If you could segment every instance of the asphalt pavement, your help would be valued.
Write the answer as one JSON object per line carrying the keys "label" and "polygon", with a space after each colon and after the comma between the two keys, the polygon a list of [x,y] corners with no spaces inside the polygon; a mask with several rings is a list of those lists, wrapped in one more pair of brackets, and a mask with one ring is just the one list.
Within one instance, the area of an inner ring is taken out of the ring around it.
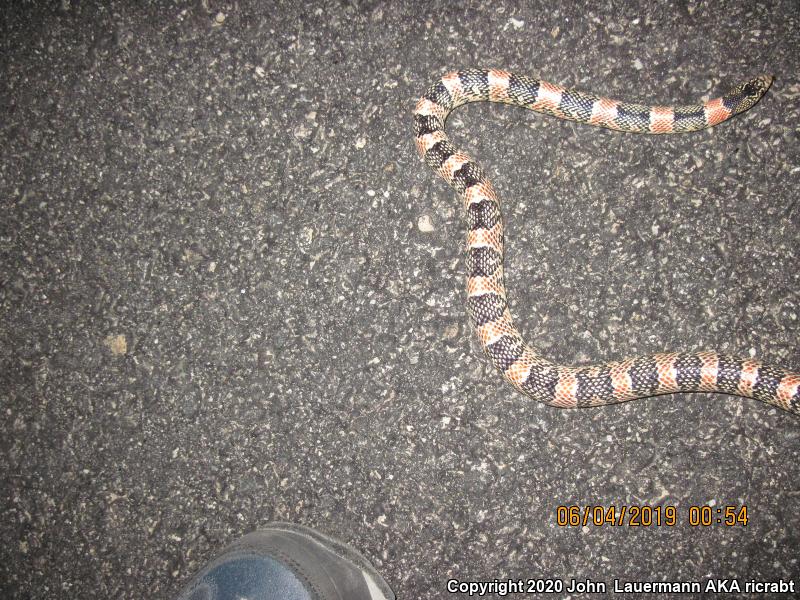
{"label": "asphalt pavement", "polygon": [[[0,473],[0,595],[5,598],[172,598],[184,582],[225,544],[271,520],[299,522],[351,543],[372,560],[401,598],[449,598],[448,582],[561,581],[565,591],[507,597],[601,597],[566,591],[572,581],[623,582],[795,581],[800,590],[800,420],[756,401],[715,394],[674,395],[603,408],[566,411],[532,403],[505,384],[481,353],[465,314],[464,224],[455,195],[415,155],[411,115],[417,97],[444,72],[465,67],[498,67],[628,101],[669,104],[712,98],[755,74],[775,73],[775,85],[754,109],[710,131],[674,136],[627,136],[504,106],[470,104],[449,117],[448,131],[488,172],[503,201],[507,243],[506,274],[513,315],[531,342],[552,359],[577,365],[655,351],[712,348],[800,370],[800,144],[800,12],[797,2],[567,2],[91,2],[65,0],[8,4],[0,15]],[[646,523],[609,524],[610,508],[642,514]],[[577,527],[559,524],[559,506],[593,517]],[[732,524],[716,521],[729,505],[738,517]],[[732,597],[718,589],[701,597]]]}

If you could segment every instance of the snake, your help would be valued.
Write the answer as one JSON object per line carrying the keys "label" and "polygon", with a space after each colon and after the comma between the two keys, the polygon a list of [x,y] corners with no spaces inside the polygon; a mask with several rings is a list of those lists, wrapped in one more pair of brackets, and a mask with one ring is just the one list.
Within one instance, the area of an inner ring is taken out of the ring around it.
{"label": "snake", "polygon": [[471,102],[493,102],[514,105],[563,119],[630,133],[669,134],[698,131],[719,124],[753,107],[771,87],[773,76],[762,75],[745,82],[719,98],[688,105],[654,106],[614,100],[499,69],[468,69],[446,73],[418,100],[413,116],[415,141],[420,158],[460,196],[467,223],[466,261],[467,265],[467,311],[485,354],[513,387],[531,398],[551,406],[566,408],[598,406],[678,392],[714,392],[756,399],[800,416],[800,374],[783,368],[714,351],[682,352],[662,352],[591,365],[571,366],[551,362],[525,341],[512,321],[504,280],[504,230],[499,198],[483,169],[466,153],[456,148],[444,131],[447,116],[458,107]]}

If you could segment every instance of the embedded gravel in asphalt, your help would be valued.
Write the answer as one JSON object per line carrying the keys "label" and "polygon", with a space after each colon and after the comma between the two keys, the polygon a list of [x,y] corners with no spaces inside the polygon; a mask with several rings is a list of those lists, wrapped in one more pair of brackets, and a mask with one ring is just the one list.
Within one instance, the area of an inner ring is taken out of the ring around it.
{"label": "embedded gravel in asphalt", "polygon": [[[663,350],[713,348],[800,369],[797,341],[800,279],[799,31],[797,3],[605,1],[597,4],[488,2],[164,3],[93,3],[66,0],[3,8],[0,62],[0,200],[0,450],[0,586],[3,598],[168,598],[223,545],[273,519],[303,523],[351,543],[373,561],[401,598],[447,598],[447,580],[540,579],[620,581],[799,580],[800,421],[765,404],[712,394],[670,396],[597,409],[562,411],[534,404],[508,387],[482,356],[464,313],[464,227],[455,195],[416,158],[410,119],[416,98],[445,71],[473,66],[500,67],[614,97],[663,104],[710,98],[759,72],[773,72],[777,80],[758,107],[712,130],[682,136],[644,137],[599,130],[504,106],[470,105],[452,115],[447,130],[484,165],[504,201],[507,243],[506,275],[514,317],[532,342],[555,361],[583,363]],[[557,507],[677,507],[675,525],[558,527]],[[748,525],[692,527],[690,506],[747,506]]]}

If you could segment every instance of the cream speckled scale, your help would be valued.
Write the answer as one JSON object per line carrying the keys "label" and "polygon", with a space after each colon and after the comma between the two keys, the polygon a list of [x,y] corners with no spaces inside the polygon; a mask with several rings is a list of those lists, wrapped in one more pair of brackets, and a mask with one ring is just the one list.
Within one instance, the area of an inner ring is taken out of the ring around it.
{"label": "cream speckled scale", "polygon": [[603,98],[500,70],[465,70],[446,74],[419,100],[414,115],[416,145],[423,160],[461,195],[468,222],[467,257],[467,302],[472,321],[485,352],[510,383],[524,394],[550,405],[562,407],[595,406],[675,392],[721,392],[760,400],[800,415],[800,375],[750,359],[742,359],[712,351],[689,353],[661,353],[591,366],[571,367],[551,363],[525,342],[514,325],[507,304],[503,272],[503,224],[497,195],[483,171],[467,154],[456,149],[443,130],[449,112],[468,102],[485,101],[511,104],[565,119],[627,132],[659,134],[696,131],[724,121],[756,104],[772,83],[772,77],[756,77],[721,97],[701,104],[682,106],[648,106]]}

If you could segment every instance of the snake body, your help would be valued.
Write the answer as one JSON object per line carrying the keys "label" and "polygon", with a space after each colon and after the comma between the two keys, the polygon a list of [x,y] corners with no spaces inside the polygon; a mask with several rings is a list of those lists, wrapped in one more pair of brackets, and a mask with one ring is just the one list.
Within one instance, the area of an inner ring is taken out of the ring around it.
{"label": "snake body", "polygon": [[523,340],[509,313],[503,273],[503,225],[498,196],[482,169],[469,156],[452,145],[443,128],[450,112],[465,103],[483,101],[511,104],[569,120],[629,132],[661,134],[696,131],[722,122],[755,105],[771,85],[772,77],[756,77],[719,98],[695,105],[668,107],[642,105],[618,101],[565,88],[547,82],[499,70],[463,70],[445,74],[417,103],[414,115],[415,142],[423,161],[461,195],[468,225],[467,248],[467,304],[470,318],[485,351],[494,365],[514,387],[531,398],[553,406],[568,408],[603,405],[675,392],[718,392],[761,400],[800,416],[800,374],[751,359],[743,359],[713,351],[660,353],[589,366],[563,366],[547,360]]}

